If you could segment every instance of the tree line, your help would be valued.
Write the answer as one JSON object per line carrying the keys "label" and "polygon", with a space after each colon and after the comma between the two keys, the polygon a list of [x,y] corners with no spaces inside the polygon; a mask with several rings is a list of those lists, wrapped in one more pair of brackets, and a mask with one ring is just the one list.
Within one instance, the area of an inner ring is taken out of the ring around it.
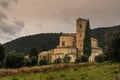
{"label": "tree line", "polygon": [[116,29],[114,29],[108,32],[107,36],[106,34],[105,43],[105,51],[104,49],[103,54],[101,54],[95,57],[95,61],[97,62],[101,62],[100,63],[105,61],[116,62],[120,62],[120,28]]}

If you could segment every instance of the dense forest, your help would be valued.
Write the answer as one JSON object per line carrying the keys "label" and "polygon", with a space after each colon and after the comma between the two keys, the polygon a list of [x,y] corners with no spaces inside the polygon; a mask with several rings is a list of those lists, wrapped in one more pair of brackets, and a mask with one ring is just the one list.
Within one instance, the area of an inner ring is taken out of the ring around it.
{"label": "dense forest", "polygon": [[39,51],[40,52],[44,50],[49,50],[55,48],[59,43],[59,41],[60,33],[42,33],[44,34],[39,34],[23,37],[19,38],[7,43],[3,44],[4,48],[5,48],[5,52],[7,53],[11,51],[15,51],[19,53],[24,53],[28,54],[32,48],[37,48]]}
{"label": "dense forest", "polygon": [[[43,34],[39,34],[28,36],[22,37],[6,43],[4,44],[3,45],[7,53],[13,51],[15,51],[19,53],[29,53],[31,48],[38,48],[39,52],[40,52],[44,50],[49,50],[55,48],[59,43],[59,38],[61,33],[41,33]],[[107,33],[108,32],[113,29],[120,29],[120,25],[118,26],[108,27],[104,28],[100,28],[92,29],[91,32],[91,36],[97,39],[98,39],[99,43],[99,46],[103,48],[104,50],[105,44],[105,37]]]}

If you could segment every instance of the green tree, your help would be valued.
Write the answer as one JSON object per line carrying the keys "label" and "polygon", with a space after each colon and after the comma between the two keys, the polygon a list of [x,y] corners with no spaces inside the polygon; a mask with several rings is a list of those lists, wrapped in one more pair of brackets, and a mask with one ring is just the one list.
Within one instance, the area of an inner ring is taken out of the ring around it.
{"label": "green tree", "polygon": [[31,59],[24,59],[24,66],[28,67],[32,66],[32,62]]}
{"label": "green tree", "polygon": [[84,54],[81,58],[82,63],[83,62],[87,62],[88,60],[88,56]]}
{"label": "green tree", "polygon": [[56,64],[60,64],[62,60],[60,57],[54,60],[55,65]]}
{"label": "green tree", "polygon": [[116,29],[118,30],[114,30],[110,31],[106,37],[106,48],[105,49],[107,53],[107,55],[109,59],[109,60],[117,62],[120,62],[120,28]]}
{"label": "green tree", "polygon": [[33,56],[30,58],[32,62],[32,66],[33,66],[37,65],[38,61],[36,56]]}
{"label": "green tree", "polygon": [[23,67],[24,63],[24,56],[20,54],[14,53],[16,52],[10,52],[12,53],[8,53],[5,58],[4,64],[6,68],[18,68]]}
{"label": "green tree", "polygon": [[65,55],[63,59],[64,63],[69,63],[71,59],[71,57],[67,55]]}
{"label": "green tree", "polygon": [[0,62],[2,63],[4,59],[5,55],[4,49],[2,45],[0,43]]}
{"label": "green tree", "polygon": [[39,60],[39,65],[47,65],[48,63],[47,57],[45,56],[44,55],[40,61]]}
{"label": "green tree", "polygon": [[30,57],[34,56],[38,57],[38,49],[36,48],[32,48],[30,51]]}
{"label": "green tree", "polygon": [[97,56],[96,55],[95,60],[96,62],[101,63],[105,61],[106,57],[106,55],[102,54],[101,54]]}
{"label": "green tree", "polygon": [[78,57],[75,59],[75,63],[79,63],[83,61],[82,60],[80,57]]}
{"label": "green tree", "polygon": [[85,33],[84,43],[83,47],[83,51],[84,55],[87,55],[89,57],[91,54],[91,31],[89,21],[88,19],[87,22]]}

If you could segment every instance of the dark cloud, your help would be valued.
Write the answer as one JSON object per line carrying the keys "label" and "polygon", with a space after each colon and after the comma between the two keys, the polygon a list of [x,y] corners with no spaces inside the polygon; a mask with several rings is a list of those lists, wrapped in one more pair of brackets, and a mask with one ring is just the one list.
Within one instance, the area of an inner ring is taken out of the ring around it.
{"label": "dark cloud", "polygon": [[7,18],[7,16],[4,12],[0,11],[0,20],[3,18]]}
{"label": "dark cloud", "polygon": [[20,30],[21,30],[22,27],[24,27],[24,25],[23,21],[15,20],[17,21],[11,21],[8,19],[6,14],[1,11],[0,12],[0,26],[1,32],[2,30],[5,34],[14,35]]}
{"label": "dark cloud", "polygon": [[8,6],[9,6],[11,2],[18,2],[18,0],[0,0],[0,6],[3,8],[8,8]]}
{"label": "dark cloud", "polygon": [[16,20],[11,21],[13,20],[10,20],[4,12],[0,11],[0,43],[1,41],[10,40],[18,34],[24,27],[24,22],[20,20],[14,19]]}
{"label": "dark cloud", "polygon": [[2,21],[4,20],[0,21],[0,27],[1,31],[2,31],[6,34],[11,35],[9,36],[14,36],[21,31],[21,30],[24,26],[13,24],[15,23],[7,23],[7,21]]}
{"label": "dark cloud", "polygon": [[[4,13],[1,9],[0,12],[0,34],[1,32],[0,37],[0,42],[4,42],[10,40],[15,37],[16,37],[18,33],[22,30],[24,26],[24,22],[20,20],[14,19],[16,20],[12,20],[8,18],[8,13],[7,15],[4,10]],[[18,2],[18,0],[0,0],[0,6],[1,6],[5,11],[7,7],[8,8],[11,2]]]}
{"label": "dark cloud", "polygon": [[24,27],[24,22],[22,21],[17,20],[15,21],[16,20],[12,21],[17,25],[21,27]]}

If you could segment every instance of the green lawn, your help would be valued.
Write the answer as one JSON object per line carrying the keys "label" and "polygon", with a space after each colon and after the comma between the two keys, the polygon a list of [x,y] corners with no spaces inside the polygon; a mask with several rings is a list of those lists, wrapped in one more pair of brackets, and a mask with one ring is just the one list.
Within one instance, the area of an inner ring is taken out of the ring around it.
{"label": "green lawn", "polygon": [[[98,64],[93,66],[85,67],[76,67],[70,68],[66,70],[61,70],[46,72],[35,73],[23,74],[19,74],[8,76],[9,77],[0,78],[0,80],[116,80],[115,77],[115,75],[118,75],[120,78],[120,63],[108,64],[109,63],[105,64],[105,63],[103,64]],[[15,79],[16,78],[18,79]]]}

